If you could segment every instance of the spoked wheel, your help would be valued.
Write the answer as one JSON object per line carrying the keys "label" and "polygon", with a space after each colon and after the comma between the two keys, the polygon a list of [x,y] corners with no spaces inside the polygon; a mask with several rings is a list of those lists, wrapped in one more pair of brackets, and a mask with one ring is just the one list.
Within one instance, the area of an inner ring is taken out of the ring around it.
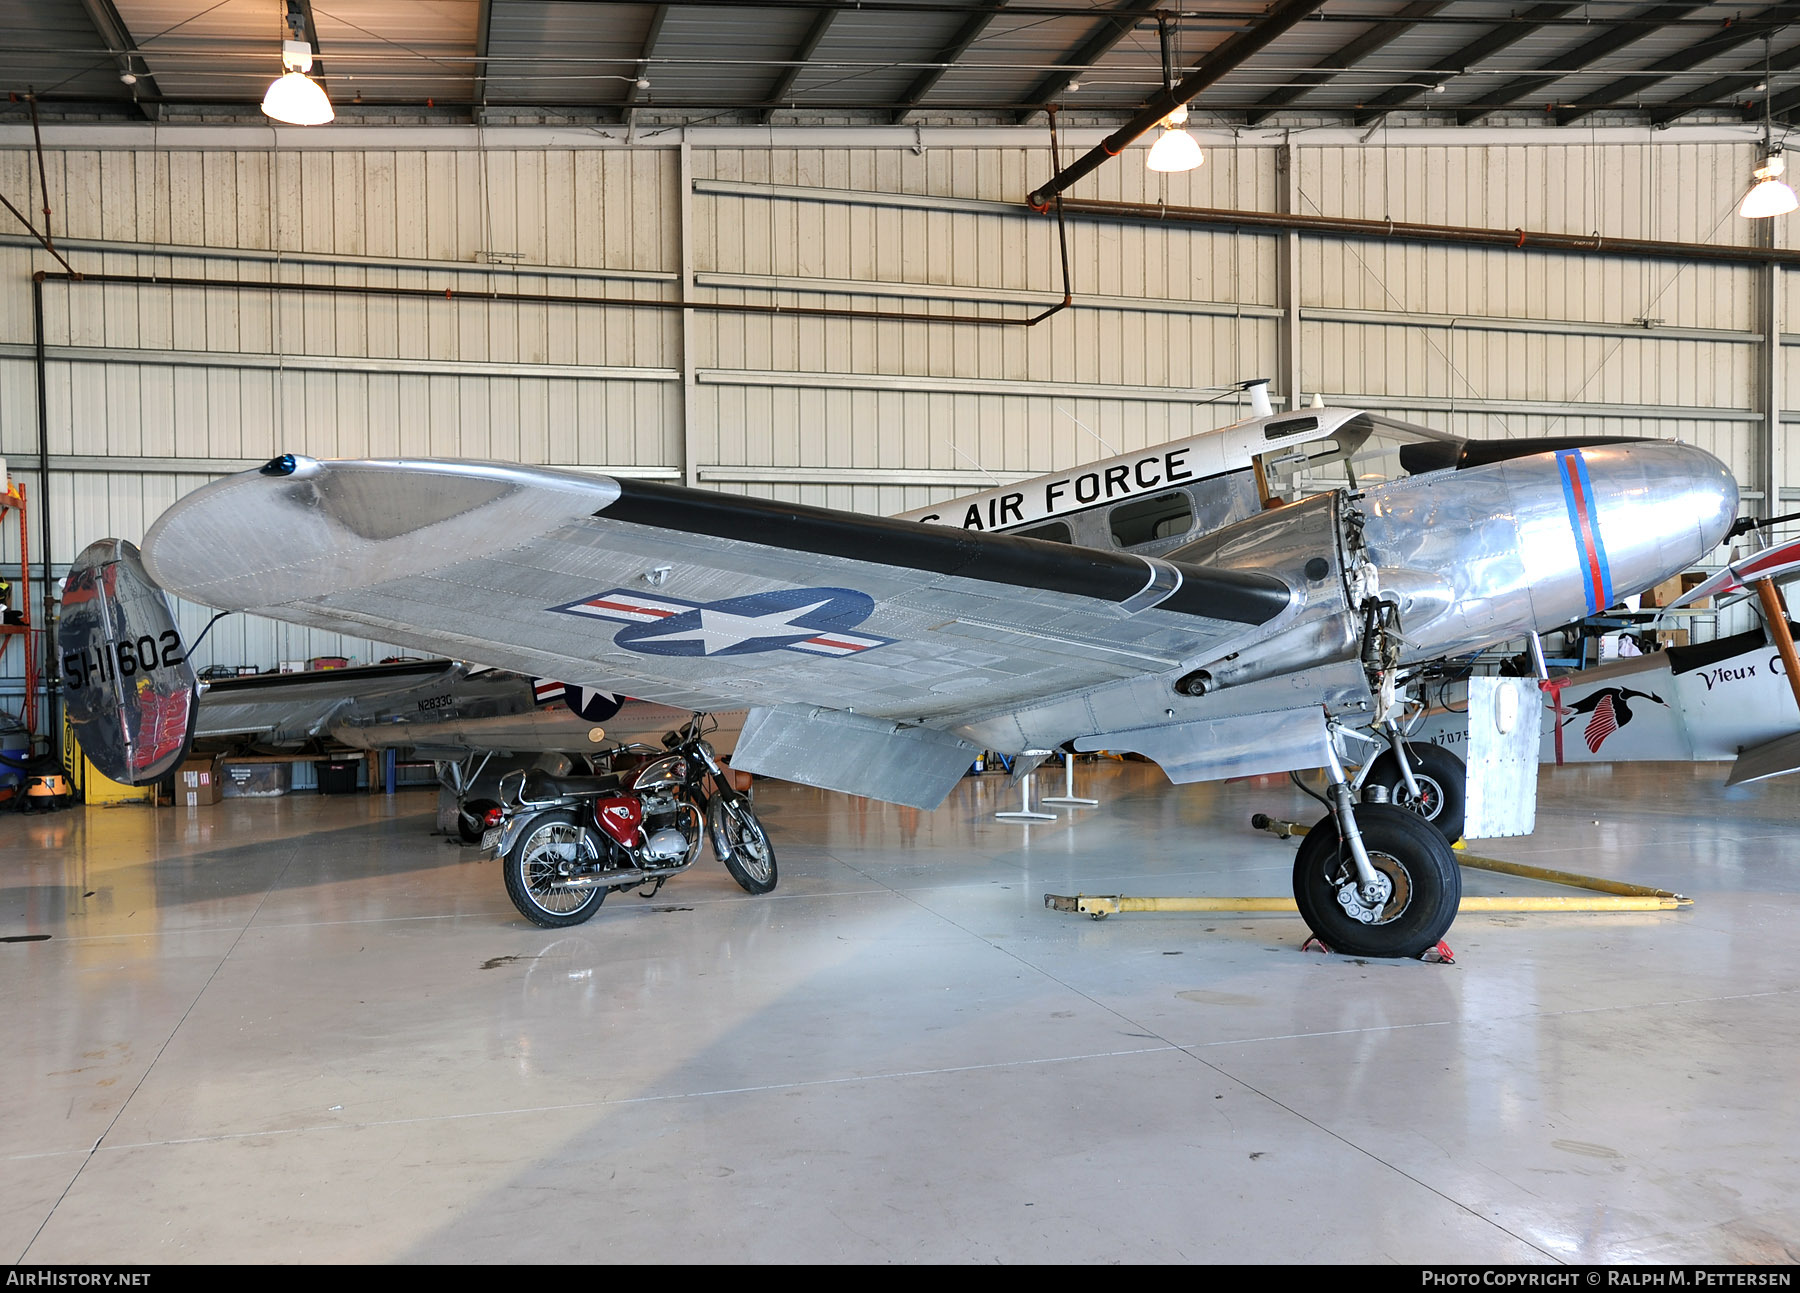
{"label": "spoked wheel", "polygon": [[1377,957],[1416,957],[1433,948],[1443,937],[1456,916],[1461,896],[1461,874],[1448,844],[1436,828],[1407,809],[1388,805],[1361,805],[1354,810],[1362,841],[1378,877],[1380,893],[1363,894],[1350,849],[1341,840],[1334,817],[1328,815],[1310,830],[1299,847],[1294,869],[1294,895],[1303,920],[1324,943],[1340,953]]}
{"label": "spoked wheel", "polygon": [[738,884],[751,895],[767,893],[776,887],[778,879],[776,855],[748,800],[721,793],[713,798],[708,807],[708,826],[715,853]]}
{"label": "spoked wheel", "polygon": [[1395,752],[1390,749],[1376,759],[1365,786],[1383,786],[1388,790],[1389,802],[1412,812],[1435,826],[1448,842],[1455,843],[1462,835],[1465,821],[1466,769],[1462,760],[1451,751],[1427,742],[1406,742],[1405,746],[1419,795],[1415,798],[1408,790]]}
{"label": "spoked wheel", "polygon": [[507,893],[519,912],[532,922],[545,928],[560,928],[585,922],[602,905],[607,891],[601,887],[558,887],[557,882],[579,873],[591,860],[591,845],[571,813],[548,813],[525,832],[506,855],[503,868]]}

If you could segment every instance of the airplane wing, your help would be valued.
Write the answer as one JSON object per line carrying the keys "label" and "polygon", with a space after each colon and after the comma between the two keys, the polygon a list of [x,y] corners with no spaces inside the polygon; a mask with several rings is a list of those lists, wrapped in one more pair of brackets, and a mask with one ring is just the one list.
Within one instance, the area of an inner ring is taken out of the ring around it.
{"label": "airplane wing", "polygon": [[[1276,577],[606,477],[488,464],[406,461],[321,462],[287,458],[200,489],[162,515],[144,541],[144,565],[162,589],[201,603],[364,636],[529,674],[600,686],[684,708],[791,707],[943,732],[963,721],[1131,677],[1165,672],[1229,645],[1284,612],[1295,598]],[[952,767],[945,741],[927,739],[943,768]]]}

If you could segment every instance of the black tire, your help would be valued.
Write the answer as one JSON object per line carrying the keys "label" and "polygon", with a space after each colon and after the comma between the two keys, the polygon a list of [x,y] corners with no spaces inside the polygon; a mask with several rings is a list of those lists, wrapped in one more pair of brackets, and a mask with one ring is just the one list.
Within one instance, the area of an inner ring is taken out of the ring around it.
{"label": "black tire", "polygon": [[1315,934],[1333,950],[1346,954],[1385,958],[1416,957],[1430,950],[1442,939],[1455,918],[1461,898],[1461,873],[1447,842],[1435,828],[1409,810],[1388,805],[1363,805],[1354,809],[1363,844],[1378,872],[1388,877],[1394,889],[1386,905],[1370,924],[1359,920],[1338,900],[1341,888],[1355,881],[1354,861],[1341,840],[1334,818],[1328,815],[1303,838],[1296,857],[1293,881],[1295,899],[1302,917]]}
{"label": "black tire", "polygon": [[779,881],[775,851],[748,800],[733,794],[722,794],[713,797],[708,806],[708,830],[715,853],[740,887],[752,894],[762,894],[772,891]]}
{"label": "black tire", "polygon": [[466,844],[479,844],[486,830],[485,819],[487,811],[500,806],[494,800],[476,799],[459,804],[457,812],[457,832],[460,839]]}
{"label": "black tire", "polygon": [[561,928],[586,922],[604,902],[607,890],[600,887],[581,889],[553,889],[550,882],[569,866],[581,860],[592,842],[582,840],[583,833],[572,812],[551,812],[535,820],[514,843],[502,861],[507,894],[519,912],[535,924],[547,928]]}
{"label": "black tire", "polygon": [[1364,787],[1379,785],[1387,788],[1390,802],[1432,823],[1450,844],[1462,838],[1465,822],[1466,788],[1466,769],[1462,760],[1452,752],[1429,742],[1406,742],[1414,779],[1421,793],[1416,802],[1407,790],[1398,760],[1391,749],[1376,759]]}

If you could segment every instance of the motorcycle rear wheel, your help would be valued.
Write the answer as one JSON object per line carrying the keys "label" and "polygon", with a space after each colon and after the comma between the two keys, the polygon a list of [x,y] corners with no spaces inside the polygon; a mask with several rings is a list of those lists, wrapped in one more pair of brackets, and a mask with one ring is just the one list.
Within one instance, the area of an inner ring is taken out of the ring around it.
{"label": "motorcycle rear wheel", "polygon": [[518,911],[533,923],[546,928],[562,928],[586,922],[605,901],[606,888],[556,888],[554,882],[591,859],[592,846],[572,812],[549,812],[522,834],[502,861],[506,892]]}
{"label": "motorcycle rear wheel", "polygon": [[772,891],[778,883],[778,872],[775,852],[747,799],[723,793],[714,797],[708,806],[708,826],[715,853],[740,887],[752,894],[762,894]]}

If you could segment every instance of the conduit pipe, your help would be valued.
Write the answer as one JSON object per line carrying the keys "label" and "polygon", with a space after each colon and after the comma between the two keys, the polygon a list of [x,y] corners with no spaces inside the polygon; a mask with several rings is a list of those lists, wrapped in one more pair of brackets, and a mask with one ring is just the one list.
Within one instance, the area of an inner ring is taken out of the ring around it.
{"label": "conduit pipe", "polygon": [[1219,228],[1294,231],[1344,238],[1442,243],[1579,254],[1742,264],[1800,266],[1800,250],[1736,245],[1721,245],[1535,231],[1442,225],[1356,218],[1093,200],[1063,200],[1067,216],[1134,223],[1163,224],[1181,223]]}

